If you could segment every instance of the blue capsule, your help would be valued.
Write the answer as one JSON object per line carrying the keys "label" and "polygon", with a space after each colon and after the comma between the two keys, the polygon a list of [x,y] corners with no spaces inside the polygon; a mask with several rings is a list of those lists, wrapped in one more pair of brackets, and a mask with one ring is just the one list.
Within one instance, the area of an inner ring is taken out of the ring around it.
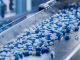
{"label": "blue capsule", "polygon": [[22,53],[24,57],[25,57],[29,56],[29,52],[26,51]]}
{"label": "blue capsule", "polygon": [[27,33],[23,36],[27,36],[30,35],[30,32],[25,32]]}
{"label": "blue capsule", "polygon": [[50,35],[46,35],[46,39],[49,40],[51,40],[51,35],[49,34]]}
{"label": "blue capsule", "polygon": [[39,33],[40,31],[38,28],[35,32],[35,33]]}
{"label": "blue capsule", "polygon": [[60,33],[56,33],[57,39],[60,40],[61,40],[62,34]]}
{"label": "blue capsule", "polygon": [[65,35],[65,31],[61,30],[63,31],[61,31],[63,35]]}
{"label": "blue capsule", "polygon": [[18,55],[20,56],[18,57],[23,58],[23,55],[21,54]]}
{"label": "blue capsule", "polygon": [[49,33],[54,33],[54,31],[52,30],[48,30],[51,32]]}
{"label": "blue capsule", "polygon": [[41,48],[36,48],[36,51],[41,51]]}
{"label": "blue capsule", "polygon": [[14,54],[15,60],[19,60],[19,58],[18,54]]}
{"label": "blue capsule", "polygon": [[69,40],[71,38],[68,36],[63,37],[66,39],[64,40]]}
{"label": "blue capsule", "polygon": [[60,12],[66,14],[66,12],[67,11],[63,10]]}
{"label": "blue capsule", "polygon": [[80,26],[80,22],[79,21],[78,26]]}
{"label": "blue capsule", "polygon": [[42,48],[41,54],[42,52],[42,54],[49,53],[49,49],[47,48]]}
{"label": "blue capsule", "polygon": [[40,44],[39,42],[39,46],[40,48],[43,44],[42,40]]}
{"label": "blue capsule", "polygon": [[36,39],[38,39],[44,37],[42,34],[38,34],[40,35],[37,35]]}
{"label": "blue capsule", "polygon": [[36,51],[36,56],[41,56],[41,51]]}
{"label": "blue capsule", "polygon": [[79,30],[79,27],[75,27],[73,30],[74,32],[75,30],[75,32]]}
{"label": "blue capsule", "polygon": [[66,33],[70,33],[71,29],[70,27],[66,26],[65,27],[65,31]]}
{"label": "blue capsule", "polygon": [[5,60],[5,57],[0,57],[0,60]]}
{"label": "blue capsule", "polygon": [[1,51],[7,53],[9,51],[6,50]]}
{"label": "blue capsule", "polygon": [[53,21],[53,18],[51,16],[50,21]]}
{"label": "blue capsule", "polygon": [[66,33],[70,33],[70,29],[68,28],[66,28]]}

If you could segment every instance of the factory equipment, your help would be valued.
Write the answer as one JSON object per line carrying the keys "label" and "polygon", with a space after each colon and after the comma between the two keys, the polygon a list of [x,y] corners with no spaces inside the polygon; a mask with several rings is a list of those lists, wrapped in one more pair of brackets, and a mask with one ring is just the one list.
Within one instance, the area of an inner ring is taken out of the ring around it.
{"label": "factory equipment", "polygon": [[16,14],[19,14],[17,15],[21,14],[26,13],[26,0],[15,0],[15,4],[14,2],[15,6],[15,10]]}
{"label": "factory equipment", "polygon": [[0,33],[14,25],[18,23],[26,18],[26,13],[20,15],[9,17],[10,18],[5,18],[1,20],[0,21]]}
{"label": "factory equipment", "polygon": [[[0,59],[3,60],[52,60],[50,59],[57,60],[70,60],[71,57],[76,53],[75,50],[77,51],[79,50],[80,38],[80,29],[79,31],[80,27],[80,3],[72,3],[72,4],[66,7],[65,9],[59,10],[55,13],[53,14],[47,11],[49,9],[45,10],[42,10],[31,17],[27,18],[24,20],[20,22],[8,29],[4,31],[0,34]],[[49,10],[52,9],[51,6]]]}
{"label": "factory equipment", "polygon": [[5,3],[1,0],[0,1],[0,17],[3,18],[5,17],[6,7]]}

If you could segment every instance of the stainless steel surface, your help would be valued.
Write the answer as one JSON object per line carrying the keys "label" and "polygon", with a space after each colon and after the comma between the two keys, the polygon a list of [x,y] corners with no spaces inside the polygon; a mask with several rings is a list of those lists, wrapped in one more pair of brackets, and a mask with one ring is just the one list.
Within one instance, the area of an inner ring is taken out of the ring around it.
{"label": "stainless steel surface", "polygon": [[53,49],[55,52],[55,56],[54,60],[66,60],[68,56],[72,53],[73,53],[73,52],[75,49],[80,43],[80,32],[75,32],[77,33],[72,32],[74,33],[70,34],[71,38],[69,41],[65,41],[64,39],[60,42],[58,42],[58,43],[54,45]]}
{"label": "stainless steel surface", "polygon": [[70,60],[80,60],[80,48],[76,53],[76,54],[72,56]]}

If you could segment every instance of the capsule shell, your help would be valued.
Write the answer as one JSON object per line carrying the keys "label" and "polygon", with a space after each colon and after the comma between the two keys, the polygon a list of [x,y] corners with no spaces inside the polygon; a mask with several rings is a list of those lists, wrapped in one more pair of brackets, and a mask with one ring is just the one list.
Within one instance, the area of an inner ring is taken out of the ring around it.
{"label": "capsule shell", "polygon": [[69,40],[71,38],[68,36],[63,37],[66,39],[64,40]]}

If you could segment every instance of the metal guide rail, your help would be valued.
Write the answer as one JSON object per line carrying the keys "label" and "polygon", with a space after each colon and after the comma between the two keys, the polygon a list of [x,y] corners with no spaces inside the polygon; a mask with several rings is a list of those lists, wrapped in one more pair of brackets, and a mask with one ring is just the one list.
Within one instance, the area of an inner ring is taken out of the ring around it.
{"label": "metal guide rail", "polygon": [[26,15],[28,14],[24,13],[20,15],[17,15],[7,18],[0,20],[0,33],[14,25],[26,18]]}

